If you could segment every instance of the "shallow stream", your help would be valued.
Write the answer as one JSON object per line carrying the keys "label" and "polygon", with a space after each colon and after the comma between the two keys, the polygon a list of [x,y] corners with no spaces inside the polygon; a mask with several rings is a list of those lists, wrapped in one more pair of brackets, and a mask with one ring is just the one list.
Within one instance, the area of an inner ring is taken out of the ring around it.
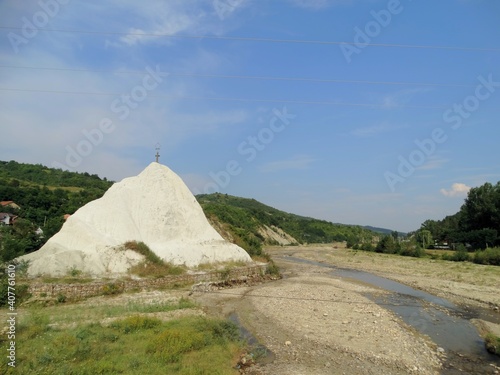
{"label": "shallow stream", "polygon": [[332,269],[333,276],[352,280],[390,292],[391,294],[365,293],[365,296],[377,304],[392,311],[417,331],[430,337],[443,350],[446,357],[442,374],[495,374],[495,367],[490,364],[500,365],[500,358],[491,354],[486,351],[483,340],[469,320],[473,318],[478,318],[499,323],[500,319],[497,314],[492,314],[485,309],[476,308],[467,310],[443,299],[392,280],[363,271],[335,267],[326,263],[318,262],[286,255],[281,259]]}

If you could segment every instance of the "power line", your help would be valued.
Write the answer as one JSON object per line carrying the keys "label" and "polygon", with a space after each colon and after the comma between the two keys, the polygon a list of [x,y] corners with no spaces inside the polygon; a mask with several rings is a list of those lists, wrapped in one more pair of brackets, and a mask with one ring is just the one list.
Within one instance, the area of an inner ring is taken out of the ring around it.
{"label": "power line", "polygon": [[[247,293],[243,296],[248,297],[252,297],[272,299],[284,299],[288,300],[309,301],[320,302],[337,303],[350,304],[367,305],[388,306],[411,307],[423,307],[418,304],[407,304],[387,303],[365,302],[360,302],[338,299],[339,300],[331,299],[326,299],[306,298],[302,297],[282,296]],[[241,296],[241,293],[233,293],[221,291],[220,290],[214,291],[210,291],[196,290],[193,292],[197,292],[211,294],[217,294],[237,296]]]}
{"label": "power line", "polygon": [[[261,42],[272,43],[299,44],[334,45],[354,44],[352,42],[340,41],[307,40],[297,39],[280,39],[252,37],[226,36],[204,35],[175,35],[163,33],[129,32],[97,31],[66,29],[43,29],[43,31],[50,32],[55,32],[77,34],[100,35],[108,35],[131,36],[166,38],[189,39],[204,39],[230,41]],[[449,46],[416,45],[402,44],[378,43],[357,43],[355,47],[364,47],[368,46],[377,47],[400,48],[429,49],[455,50],[468,51],[481,51],[500,52],[500,48],[483,48],[471,47]],[[0,26],[0,29],[9,30],[22,30],[22,27]]]}
{"label": "power line", "polygon": [[[467,88],[476,87],[476,85],[460,84],[435,83],[423,82],[385,81],[351,80],[329,79],[325,79],[301,77],[288,77],[266,76],[229,75],[206,74],[188,73],[169,73],[170,76],[179,77],[192,77],[211,78],[234,79],[261,80],[290,81],[322,83],[336,83],[359,84],[382,85],[404,85],[425,86],[448,87],[465,87]],[[0,68],[36,70],[62,71],[75,72],[103,73],[124,74],[139,74],[143,75],[145,71],[124,70],[126,71],[100,70],[65,68],[47,67],[22,66],[5,65],[0,65]]]}
{"label": "power line", "polygon": [[[344,106],[381,108],[385,107],[381,104],[357,103],[326,101],[287,100],[289,99],[267,99],[245,98],[223,97],[186,96],[162,95],[156,95],[152,94],[147,96],[150,98],[157,98],[187,100],[227,101],[234,102],[257,102],[272,103],[295,104],[310,104],[323,105]],[[116,96],[125,95],[129,94],[121,93],[91,92],[75,91],[50,90],[34,89],[27,89],[0,87],[0,91],[7,92],[23,92],[40,93],[59,94],[84,95],[107,96]],[[387,109],[400,108],[427,109],[446,109],[446,106],[428,106],[406,105],[397,105],[393,107],[386,107]]]}

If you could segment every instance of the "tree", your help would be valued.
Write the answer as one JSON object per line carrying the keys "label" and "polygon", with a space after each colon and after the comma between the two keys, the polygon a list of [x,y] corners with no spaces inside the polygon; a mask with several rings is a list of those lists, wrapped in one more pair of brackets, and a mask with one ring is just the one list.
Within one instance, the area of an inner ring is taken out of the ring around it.
{"label": "tree", "polygon": [[486,228],[500,228],[500,181],[495,186],[490,183],[486,183],[479,187],[471,189],[460,211],[462,215],[459,225],[461,230],[466,231],[480,230]]}
{"label": "tree", "polygon": [[416,232],[416,238],[417,242],[421,245],[423,249],[427,249],[432,243],[433,245],[433,240],[432,235],[430,231],[426,229],[420,229],[420,230]]}
{"label": "tree", "polygon": [[390,235],[386,235],[381,238],[375,249],[376,252],[394,254],[399,252],[399,246],[398,242],[395,241],[393,236]]}

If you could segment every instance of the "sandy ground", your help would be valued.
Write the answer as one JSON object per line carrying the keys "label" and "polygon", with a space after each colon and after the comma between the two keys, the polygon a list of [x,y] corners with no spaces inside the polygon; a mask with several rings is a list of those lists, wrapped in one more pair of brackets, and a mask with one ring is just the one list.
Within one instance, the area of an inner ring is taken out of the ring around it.
{"label": "sandy ground", "polygon": [[[385,292],[357,282],[333,277],[329,269],[287,261],[287,256],[294,256],[328,263],[341,267],[366,270],[393,279],[451,300],[462,305],[469,304],[489,308],[493,313],[500,302],[498,291],[500,271],[493,267],[397,257],[387,257],[383,255],[351,251],[339,248],[335,249],[331,246],[279,247],[267,249],[285,274],[282,280],[249,287],[242,287],[212,291],[208,293],[195,292],[193,296],[203,307],[206,313],[224,316],[235,312],[241,322],[273,355],[247,373],[276,375],[285,374],[438,374],[442,372],[443,357],[438,347],[427,338],[420,335],[391,312],[375,304],[363,296],[364,292],[381,293]],[[499,373],[499,369],[493,366],[490,373]],[[491,329],[499,328],[489,323]]]}
{"label": "sandy ground", "polygon": [[316,245],[303,247],[275,247],[267,250],[276,257],[286,255],[297,256],[307,259],[326,262],[335,266],[368,271],[381,276],[398,281],[462,305],[467,304],[494,309],[500,309],[500,267],[478,265],[467,262],[453,262],[438,260],[420,259],[359,251],[353,251],[343,248],[339,245],[335,247],[331,245]]}

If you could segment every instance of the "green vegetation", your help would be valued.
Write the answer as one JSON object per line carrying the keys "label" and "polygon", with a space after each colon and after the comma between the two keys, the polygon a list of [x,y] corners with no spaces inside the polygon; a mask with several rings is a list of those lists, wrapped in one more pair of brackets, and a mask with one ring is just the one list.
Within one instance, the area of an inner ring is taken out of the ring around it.
{"label": "green vegetation", "polygon": [[500,356],[500,337],[493,335],[495,334],[489,333],[485,338],[485,344],[486,348],[489,352],[497,355]]}
{"label": "green vegetation", "polygon": [[130,268],[130,273],[143,277],[162,277],[168,275],[179,275],[185,272],[184,267],[175,266],[164,261],[159,257],[143,242],[129,241],[124,244],[124,249],[135,251],[145,257],[144,261]]}
{"label": "green vegetation", "polygon": [[28,263],[26,262],[13,262],[15,261],[9,263],[10,267],[15,266],[15,278],[10,278],[10,281],[8,276],[12,276],[12,271],[9,272],[7,264],[0,264],[0,308],[8,305],[9,280],[11,284],[13,279],[15,279],[15,301],[16,305],[21,303],[30,297],[28,290],[28,285],[22,280],[26,275]]}
{"label": "green vegetation", "polygon": [[417,232],[428,231],[435,243],[462,244],[467,246],[469,250],[485,249],[489,247],[500,246],[500,181],[494,185],[487,183],[481,186],[470,190],[464,203],[456,214],[446,217],[442,220],[437,221],[433,220],[426,220]]}
{"label": "green vegetation", "polygon": [[[0,364],[0,372],[4,374],[136,374],[176,374],[183,375],[206,374],[238,374],[233,368],[236,359],[243,347],[239,339],[237,327],[229,321],[190,316],[165,322],[157,318],[141,315],[121,317],[107,325],[95,321],[71,325],[67,328],[53,323],[54,317],[44,310],[32,309],[19,322],[16,334],[16,368],[9,367],[6,360]],[[7,337],[0,337],[0,346],[7,347]],[[94,317],[87,307],[85,315]]]}
{"label": "green vegetation", "polygon": [[394,231],[389,235],[383,235],[375,245],[371,242],[359,243],[349,246],[354,250],[361,250],[387,254],[396,254],[404,256],[421,257],[425,255],[424,251],[414,239],[403,238],[399,237],[399,232]]}
{"label": "green vegetation", "polygon": [[456,214],[445,217],[442,221],[426,220],[416,232],[408,234],[408,237],[414,240],[424,248],[450,248],[457,250],[450,254],[444,250],[440,255],[437,249],[433,254],[432,257],[458,262],[469,261],[479,264],[500,266],[500,181],[496,185],[486,183],[479,187],[470,190],[464,203]]}
{"label": "green vegetation", "polygon": [[255,200],[231,196],[226,194],[215,193],[208,195],[198,195],[197,199],[203,208],[207,217],[212,221],[217,223],[234,238],[234,242],[248,251],[250,255],[255,256],[262,255],[262,245],[274,245],[275,243],[266,242],[265,238],[259,233],[259,229],[265,225],[272,227],[277,227],[281,229],[300,243],[327,243],[337,241],[346,241],[354,243],[371,241],[375,234],[371,231],[358,226],[343,225],[287,213],[265,205]]}
{"label": "green vegetation", "polygon": [[[41,165],[24,164],[13,161],[8,162],[0,161],[0,201],[13,201],[21,208],[2,207],[0,211],[18,216],[15,226],[0,226],[0,262],[6,262],[18,256],[29,253],[38,249],[53,235],[59,231],[64,221],[63,215],[72,214],[83,205],[102,196],[112,183],[95,175],[91,175],[87,173],[77,173],[48,168]],[[43,229],[43,235],[35,234],[38,228]]]}

